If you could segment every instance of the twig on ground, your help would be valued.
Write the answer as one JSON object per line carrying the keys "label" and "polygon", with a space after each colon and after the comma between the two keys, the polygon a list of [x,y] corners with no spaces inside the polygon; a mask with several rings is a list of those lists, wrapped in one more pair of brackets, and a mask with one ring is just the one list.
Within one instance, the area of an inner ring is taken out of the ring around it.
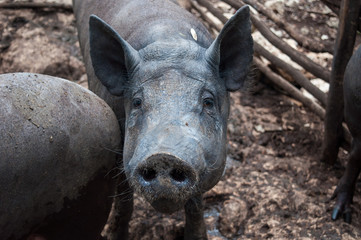
{"label": "twig on ground", "polygon": [[6,2],[4,3],[0,3],[0,8],[12,8],[16,9],[23,8],[50,8],[61,9],[67,11],[73,11],[72,9],[72,5],[60,3],[50,2],[26,2]]}

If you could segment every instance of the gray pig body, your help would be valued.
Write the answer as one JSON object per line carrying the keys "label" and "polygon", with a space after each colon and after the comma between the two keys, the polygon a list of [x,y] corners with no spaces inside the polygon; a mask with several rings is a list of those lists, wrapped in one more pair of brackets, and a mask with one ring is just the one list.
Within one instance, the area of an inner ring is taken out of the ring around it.
{"label": "gray pig body", "polygon": [[112,198],[114,181],[108,173],[115,165],[116,155],[109,150],[118,148],[120,142],[119,127],[115,115],[106,103],[93,93],[72,82],[57,78],[38,74],[22,73],[0,75],[0,210],[0,239],[20,239],[30,232],[41,234],[48,239],[95,239],[101,231],[108,216]]}
{"label": "gray pig body", "polygon": [[359,47],[350,59],[345,71],[344,80],[344,114],[345,120],[353,138],[352,143],[351,150],[349,154],[349,158],[345,172],[338,185],[333,196],[338,198],[331,219],[336,220],[339,216],[343,214],[344,220],[349,223],[351,222],[351,205],[353,197],[355,185],[361,169],[361,47]]}
{"label": "gray pig body", "polygon": [[226,127],[229,110],[229,91],[235,91],[241,87],[246,77],[252,60],[253,48],[249,17],[249,9],[246,7],[238,11],[225,26],[217,39],[213,40],[204,26],[193,16],[169,0],[106,0],[73,0],[74,10],[76,16],[80,42],[88,75],[89,88],[106,101],[114,110],[121,123],[124,139],[123,166],[128,181],[132,188],[146,198],[157,211],[170,213],[186,206],[186,222],[185,239],[206,238],[202,213],[201,194],[211,188],[219,181],[224,169],[226,157]]}

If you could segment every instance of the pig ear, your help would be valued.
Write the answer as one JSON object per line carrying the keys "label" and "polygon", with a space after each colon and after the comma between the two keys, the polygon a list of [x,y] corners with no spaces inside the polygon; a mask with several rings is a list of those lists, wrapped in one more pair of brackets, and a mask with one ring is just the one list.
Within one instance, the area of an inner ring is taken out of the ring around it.
{"label": "pig ear", "polygon": [[89,20],[90,44],[90,54],[93,67],[96,76],[109,91],[111,94],[119,96],[123,94],[125,84],[128,80],[129,76],[140,61],[139,53],[123,39],[119,35],[119,34],[105,22],[95,15],[91,15]]}
{"label": "pig ear", "polygon": [[235,13],[235,15],[230,18],[223,28],[218,36],[206,51],[206,60],[218,70],[221,78],[223,80],[228,91],[235,91],[242,87],[247,75],[253,56],[253,42],[251,34],[250,12],[248,6],[244,6]]}

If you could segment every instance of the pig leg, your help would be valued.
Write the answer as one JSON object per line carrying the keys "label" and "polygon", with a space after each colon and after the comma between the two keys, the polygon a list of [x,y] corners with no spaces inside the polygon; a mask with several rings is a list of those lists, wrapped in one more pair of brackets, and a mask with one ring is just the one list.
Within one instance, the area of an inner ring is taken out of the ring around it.
{"label": "pig leg", "polygon": [[[110,215],[109,215],[107,223],[108,227],[106,230],[105,234],[108,240],[125,240],[129,238],[129,233],[128,229],[133,209],[133,192],[129,185],[124,172],[122,172],[118,177],[118,183],[116,188],[115,197],[113,201],[112,208]],[[123,163],[118,163],[120,167]]]}
{"label": "pig leg", "polygon": [[198,195],[188,200],[185,206],[186,223],[185,226],[184,239],[189,240],[200,240],[207,239],[206,227],[203,216],[203,199],[201,194]]}
{"label": "pig leg", "polygon": [[113,206],[114,210],[111,215],[108,224],[109,222],[109,230],[111,230],[111,232],[108,238],[110,240],[125,240],[129,238],[129,234],[128,230],[129,226],[129,221],[130,221],[133,209],[133,196],[132,192],[130,188],[124,191],[130,192],[132,193],[126,194],[122,194],[122,192],[120,192],[121,196],[114,199]]}
{"label": "pig leg", "polygon": [[361,142],[355,139],[352,144],[352,148],[350,153],[349,160],[347,165],[346,170],[337,187],[331,199],[338,197],[332,214],[332,220],[335,220],[342,214],[345,222],[351,223],[351,205],[353,197],[355,185],[359,174],[361,169]]}

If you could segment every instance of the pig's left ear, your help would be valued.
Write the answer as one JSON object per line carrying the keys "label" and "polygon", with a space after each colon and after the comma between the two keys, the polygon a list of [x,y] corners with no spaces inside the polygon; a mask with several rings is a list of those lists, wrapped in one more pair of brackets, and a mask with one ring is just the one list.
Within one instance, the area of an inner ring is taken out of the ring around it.
{"label": "pig's left ear", "polygon": [[206,51],[206,60],[218,70],[221,78],[223,80],[228,91],[235,91],[242,87],[248,73],[253,57],[253,40],[251,34],[250,12],[248,6],[244,6],[235,13],[235,15],[230,18],[223,28],[218,36]]}
{"label": "pig's left ear", "polygon": [[103,85],[106,86],[110,93],[117,96],[121,96],[129,79],[130,74],[134,71],[134,69],[141,60],[138,52],[117,33],[111,26],[95,15],[91,15],[89,21],[89,35],[90,55],[94,72]]}

